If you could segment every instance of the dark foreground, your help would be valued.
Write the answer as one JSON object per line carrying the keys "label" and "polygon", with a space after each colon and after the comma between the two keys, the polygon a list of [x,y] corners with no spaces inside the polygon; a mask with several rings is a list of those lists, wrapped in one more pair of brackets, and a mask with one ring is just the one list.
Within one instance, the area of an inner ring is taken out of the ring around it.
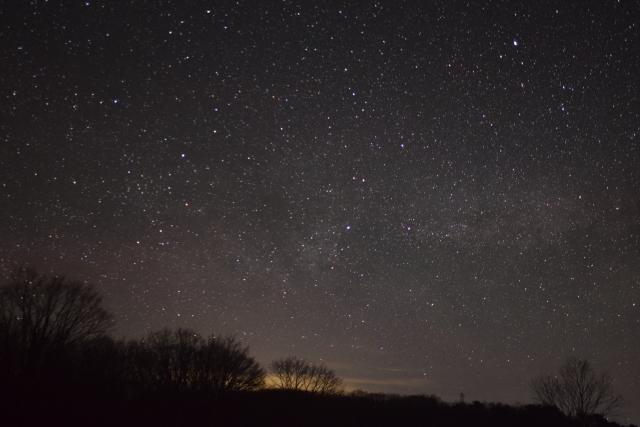
{"label": "dark foreground", "polygon": [[[273,390],[254,391],[218,397],[156,396],[152,398],[130,400],[86,394],[82,396],[51,393],[34,400],[5,395],[0,408],[0,425],[33,426],[172,426],[324,426],[388,426],[462,427],[503,426],[538,427],[579,426],[554,408],[536,405],[514,406],[476,402],[447,404],[434,396],[401,396],[360,392],[339,396],[326,396],[308,393]],[[594,419],[592,425],[613,427],[619,424]]]}

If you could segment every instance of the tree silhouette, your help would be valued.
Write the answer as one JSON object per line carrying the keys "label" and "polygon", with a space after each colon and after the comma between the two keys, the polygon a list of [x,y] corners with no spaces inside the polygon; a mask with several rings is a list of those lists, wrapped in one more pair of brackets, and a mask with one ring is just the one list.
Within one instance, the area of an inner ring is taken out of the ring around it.
{"label": "tree silhouette", "polygon": [[192,330],[179,328],[174,331],[164,328],[158,331],[151,332],[145,341],[152,355],[148,365],[153,376],[150,380],[161,390],[182,393],[189,389],[196,366],[196,354],[201,346],[202,338]]}
{"label": "tree silhouette", "polygon": [[614,415],[617,410],[623,407],[626,403],[621,395],[616,394],[613,389],[611,376],[606,372],[598,374],[586,360],[575,357],[569,357],[556,375],[541,375],[530,382],[530,387],[534,395],[534,399],[544,405],[555,406],[566,415],[577,420],[585,426],[589,419],[596,417],[608,417]]}
{"label": "tree silhouette", "polygon": [[197,368],[194,384],[198,389],[215,395],[233,391],[251,391],[263,388],[265,381],[265,372],[256,360],[248,354],[248,347],[244,347],[232,336],[217,337],[213,335],[203,342],[198,353]]}
{"label": "tree silhouette", "polygon": [[292,356],[275,360],[270,363],[269,367],[274,377],[273,381],[276,388],[291,390],[307,391],[324,394],[340,394],[344,391],[343,380],[335,375],[335,372],[327,367],[323,364],[315,365],[307,361]]}
{"label": "tree silhouette", "polygon": [[0,363],[2,376],[7,380],[16,380],[24,386],[37,377],[54,361],[70,351],[78,344],[88,339],[103,336],[113,325],[113,316],[101,307],[102,299],[92,286],[80,281],[70,281],[60,276],[51,277],[40,275],[33,269],[21,267],[14,271],[8,283],[0,287]]}
{"label": "tree silhouette", "polygon": [[254,358],[248,355],[248,347],[243,347],[233,336],[217,337],[213,335],[205,339],[191,329],[178,328],[174,332],[167,327],[151,333],[142,341],[132,341],[127,344],[128,363],[126,371],[132,388],[142,393],[149,391],[176,394],[200,394],[217,396],[221,393],[236,391],[246,391],[260,389],[264,384],[265,372]]}

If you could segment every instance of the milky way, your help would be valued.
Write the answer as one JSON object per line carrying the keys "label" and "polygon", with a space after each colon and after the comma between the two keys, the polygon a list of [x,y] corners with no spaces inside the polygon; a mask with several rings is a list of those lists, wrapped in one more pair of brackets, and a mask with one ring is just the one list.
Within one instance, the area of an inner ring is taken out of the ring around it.
{"label": "milky way", "polygon": [[562,2],[372,2],[357,6],[340,6],[334,2],[184,2],[143,0],[127,2],[24,1],[1,13],[0,263],[4,276],[21,263],[95,283],[117,320],[116,336],[138,336],[165,325],[191,327],[203,333],[236,333],[262,364],[288,354],[328,363],[353,388],[387,392],[435,394],[451,402],[463,392],[469,400],[531,403],[528,381],[538,373],[554,371],[570,355],[582,356],[613,375],[615,388],[632,402],[622,421],[640,423],[640,164],[639,7],[636,1]]}

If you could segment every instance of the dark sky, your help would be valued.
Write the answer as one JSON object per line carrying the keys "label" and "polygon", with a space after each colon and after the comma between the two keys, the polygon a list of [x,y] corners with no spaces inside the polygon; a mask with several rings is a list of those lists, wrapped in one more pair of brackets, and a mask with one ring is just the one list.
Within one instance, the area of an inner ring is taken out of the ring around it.
{"label": "dark sky", "polygon": [[640,424],[640,291],[640,7],[637,1],[450,1],[395,2],[189,1],[33,1],[12,2],[0,10],[0,265],[4,276],[19,263],[95,283],[117,320],[116,335],[136,337],[165,325],[191,327],[203,333],[236,333],[262,364],[287,354],[327,363],[354,388],[386,392],[435,394],[452,402],[463,392],[468,400],[531,403],[527,382],[536,374],[553,371],[570,355],[584,357],[613,376],[615,388],[632,402],[623,421]]}

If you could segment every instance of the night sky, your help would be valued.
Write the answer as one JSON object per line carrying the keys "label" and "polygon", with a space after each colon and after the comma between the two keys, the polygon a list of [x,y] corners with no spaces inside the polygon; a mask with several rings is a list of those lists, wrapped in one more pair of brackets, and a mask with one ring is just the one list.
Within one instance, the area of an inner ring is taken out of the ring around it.
{"label": "night sky", "polygon": [[468,400],[532,403],[527,382],[537,374],[555,371],[569,355],[584,357],[613,376],[615,389],[632,402],[622,422],[640,423],[640,4],[636,1],[451,1],[394,2],[194,1],[32,1],[14,1],[0,9],[0,269],[3,277],[20,264],[94,283],[118,321],[114,336],[138,337],[163,326],[190,327],[204,334],[236,333],[262,364],[289,354],[328,364],[352,388],[408,394],[427,393],[454,402],[463,392]]}

